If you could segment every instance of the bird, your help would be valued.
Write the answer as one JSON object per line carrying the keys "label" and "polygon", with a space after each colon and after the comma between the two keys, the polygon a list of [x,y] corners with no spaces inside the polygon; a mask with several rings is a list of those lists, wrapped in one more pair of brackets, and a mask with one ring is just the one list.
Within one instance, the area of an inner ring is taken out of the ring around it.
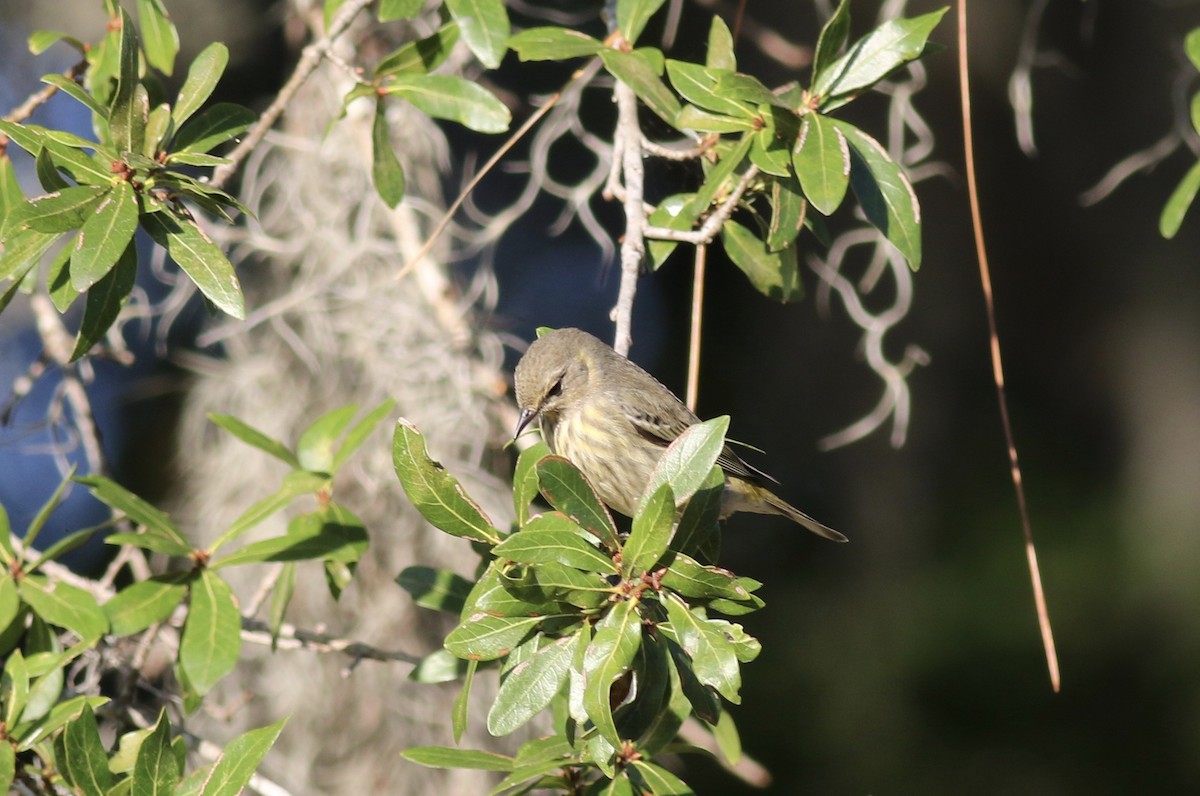
{"label": "bird", "polygon": [[[701,420],[661,382],[596,337],[574,327],[546,331],[530,345],[515,368],[514,387],[520,413],[514,439],[536,419],[544,440],[552,452],[566,457],[583,473],[605,505],[626,516],[633,516],[658,460],[672,441]],[[829,540],[846,543],[847,537],[807,515],[777,496],[766,484],[779,482],[745,462],[727,444],[716,460],[725,476],[720,515],[721,520],[738,511],[780,515]]]}

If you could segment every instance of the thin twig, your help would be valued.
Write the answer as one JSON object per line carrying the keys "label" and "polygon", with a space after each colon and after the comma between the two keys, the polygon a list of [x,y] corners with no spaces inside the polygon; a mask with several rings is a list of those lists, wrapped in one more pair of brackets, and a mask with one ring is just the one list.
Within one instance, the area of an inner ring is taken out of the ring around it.
{"label": "thin twig", "polygon": [[[23,102],[3,117],[4,121],[17,123],[25,121],[41,106],[50,100],[59,90],[57,86],[48,85],[32,94]],[[87,60],[82,60],[62,73],[64,77],[74,81],[87,69]],[[4,133],[0,132],[0,154],[3,153],[9,139]]]}
{"label": "thin twig", "polygon": [[983,234],[976,178],[970,103],[967,38],[966,0],[958,0],[958,25],[960,100],[965,150],[965,162],[970,208],[980,276],[986,307],[994,380],[1004,434],[1008,449],[1011,475],[1023,531],[1027,560],[1052,690],[1057,693],[1061,687],[1059,666],[1042,583],[1007,401],[990,274]]}
{"label": "thin twig", "polygon": [[695,413],[697,404],[700,363],[702,322],[707,245],[699,244],[695,249],[689,348],[689,357],[686,396],[686,405]]}
{"label": "thin twig", "polygon": [[1079,198],[1080,204],[1084,206],[1091,206],[1101,201],[1113,192],[1127,179],[1135,173],[1141,171],[1148,171],[1173,154],[1184,142],[1182,138],[1176,131],[1172,130],[1161,139],[1149,147],[1131,154],[1114,165],[1096,185],[1081,194]]}
{"label": "thin twig", "polygon": [[226,184],[240,166],[242,161],[253,151],[282,114],[293,97],[325,58],[333,42],[346,31],[357,15],[372,4],[372,0],[347,0],[337,12],[324,36],[305,47],[291,76],[259,119],[233,151],[226,155],[230,162],[222,165],[215,170],[210,183],[219,189]]}
{"label": "thin twig", "polygon": [[279,649],[302,649],[323,653],[340,653],[349,656],[355,663],[360,660],[395,661],[417,665],[421,657],[398,651],[382,650],[364,643],[336,637],[295,627],[286,623],[280,626],[277,637],[273,642],[271,627],[269,623],[249,617],[242,616],[242,640],[269,646],[273,644]]}
{"label": "thin twig", "polygon": [[620,249],[620,278],[617,302],[612,311],[611,318],[615,322],[614,349],[621,355],[628,355],[632,342],[632,311],[645,250],[644,167],[642,149],[643,135],[639,124],[636,94],[631,87],[618,80],[614,86],[618,117],[614,139],[619,141],[621,184],[624,190],[623,205],[625,220],[625,226]]}
{"label": "thin twig", "polygon": [[746,190],[759,173],[758,167],[752,165],[742,176],[734,189],[726,199],[705,221],[698,230],[678,230],[654,226],[646,226],[643,231],[645,238],[683,242],[695,245],[705,245],[711,243],[738,205]]}

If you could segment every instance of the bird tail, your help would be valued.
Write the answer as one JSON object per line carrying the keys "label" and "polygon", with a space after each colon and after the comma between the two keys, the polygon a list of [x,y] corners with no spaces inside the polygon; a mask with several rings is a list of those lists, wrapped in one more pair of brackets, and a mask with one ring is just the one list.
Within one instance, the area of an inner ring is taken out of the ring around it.
{"label": "bird tail", "polygon": [[768,490],[763,489],[764,508],[770,507],[765,513],[774,513],[784,516],[818,535],[830,540],[838,542],[847,542],[848,538],[841,533],[821,523],[799,510]]}

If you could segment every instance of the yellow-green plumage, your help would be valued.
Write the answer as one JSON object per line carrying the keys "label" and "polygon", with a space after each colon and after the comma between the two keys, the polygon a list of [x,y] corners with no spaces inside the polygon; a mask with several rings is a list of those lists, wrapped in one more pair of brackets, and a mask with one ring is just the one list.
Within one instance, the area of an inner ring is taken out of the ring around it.
{"label": "yellow-green plumage", "polygon": [[[549,332],[533,342],[515,371],[516,398],[522,414],[517,433],[536,417],[549,449],[570,459],[585,475],[603,501],[617,512],[632,516],[654,468],[666,447],[686,429],[701,421],[674,394],[651,375],[590,334],[571,327]],[[764,485],[771,477],[749,466],[726,445],[717,461],[727,477],[722,500],[722,518],[739,511],[782,515],[829,540],[846,541],[846,537],[815,520],[779,498]]]}

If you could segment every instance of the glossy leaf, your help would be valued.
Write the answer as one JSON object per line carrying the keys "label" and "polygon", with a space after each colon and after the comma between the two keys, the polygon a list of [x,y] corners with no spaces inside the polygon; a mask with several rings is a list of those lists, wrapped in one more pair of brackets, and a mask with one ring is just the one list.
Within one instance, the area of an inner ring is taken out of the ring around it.
{"label": "glossy leaf", "polygon": [[1169,239],[1174,237],[1182,226],[1183,220],[1188,210],[1191,206],[1200,187],[1200,161],[1192,165],[1170,196],[1160,216],[1159,223],[1160,234],[1165,238]]}
{"label": "glossy leaf", "polygon": [[600,41],[580,31],[554,26],[542,26],[528,29],[514,35],[509,40],[508,45],[518,56],[521,61],[565,60],[571,58],[595,55],[605,46]]}
{"label": "glossy leaf", "polygon": [[[677,194],[664,198],[647,218],[648,224],[669,229],[684,231],[693,229],[702,209],[695,200],[695,194]],[[647,243],[647,249],[650,259],[651,270],[658,270],[678,245],[678,241],[650,239]],[[696,110],[691,106],[686,106],[680,116],[681,120],[689,110]],[[680,127],[688,126],[679,122]]]}
{"label": "glossy leaf", "polygon": [[281,733],[286,722],[286,718],[271,725],[246,732],[226,744],[200,791],[201,796],[238,796],[249,782],[261,761]]}
{"label": "glossy leaf", "polygon": [[812,206],[825,215],[831,215],[842,202],[849,184],[850,168],[850,156],[848,144],[843,134],[832,121],[816,113],[809,113],[802,120],[800,132],[793,153],[795,172],[805,195]]}
{"label": "glossy leaf", "polygon": [[[33,198],[24,204],[15,206],[11,212],[10,223],[14,230],[23,227],[40,232],[61,233],[81,227],[93,213],[96,207],[106,196],[108,189],[95,186],[74,186]],[[11,243],[10,239],[6,244],[6,251]]]}
{"label": "glossy leaf", "polygon": [[139,62],[139,50],[134,26],[127,12],[120,9],[118,82],[110,110],[109,129],[112,143],[118,153],[141,151],[148,106],[144,87],[140,84],[138,72]]}
{"label": "glossy leaf", "polygon": [[58,171],[48,151],[43,148],[38,154],[35,160],[35,171],[42,188],[47,191],[57,191],[71,187]]}
{"label": "glossy leaf", "polygon": [[401,752],[401,756],[410,761],[427,767],[438,768],[466,769],[503,772],[511,771],[513,764],[513,758],[501,754],[478,750],[469,750],[437,746],[418,746],[408,748]]}
{"label": "glossy leaf", "polygon": [[146,58],[150,65],[169,76],[173,73],[175,58],[179,49],[179,38],[176,29],[162,0],[137,0],[138,15]]}
{"label": "glossy leaf", "polygon": [[379,89],[384,93],[398,97],[411,103],[427,115],[456,122],[472,130],[483,133],[497,133],[507,131],[511,118],[510,112],[496,97],[480,85],[455,76],[403,73],[387,77]]}
{"label": "glossy leaf", "polygon": [[387,398],[356,423],[346,433],[334,454],[330,471],[338,472],[348,459],[363,445],[378,426],[395,408],[396,403],[395,399]]}
{"label": "glossy leaf", "polygon": [[621,562],[621,574],[627,579],[636,577],[653,569],[666,550],[670,539],[676,512],[676,506],[670,483],[662,483],[639,509],[633,520],[631,532],[623,547]]}
{"label": "glossy leaf", "polygon": [[819,78],[827,65],[832,63],[846,42],[849,34],[850,26],[849,0],[840,0],[837,7],[821,30],[813,57],[812,70],[813,75]]}
{"label": "glossy leaf", "polygon": [[90,475],[76,478],[76,481],[88,486],[93,495],[111,507],[120,510],[133,521],[162,536],[176,541],[187,551],[191,550],[182,534],[166,514],[114,482],[102,476]]}
{"label": "glossy leaf", "polygon": [[169,255],[192,280],[206,297],[219,309],[239,320],[245,318],[244,298],[233,266],[222,251],[193,220],[160,212],[141,216],[143,226],[155,241],[166,249]]}
{"label": "glossy leaf", "polygon": [[350,404],[328,411],[307,427],[301,434],[297,442],[297,454],[301,467],[313,472],[330,472],[333,468],[334,450],[337,441],[358,411],[358,405]]}
{"label": "glossy leaf", "polygon": [[700,683],[715,688],[725,699],[736,704],[740,703],[739,691],[741,682],[738,659],[729,641],[711,621],[698,616],[690,611],[682,599],[672,593],[665,601],[675,639],[691,659],[692,669]]}
{"label": "glossy leaf", "polygon": [[639,508],[639,513],[663,484],[670,484],[676,505],[688,500],[709,476],[711,470],[725,446],[725,436],[729,423],[729,416],[719,416],[690,427],[677,437],[666,450],[653,470]]}
{"label": "glossy leaf", "polygon": [[720,15],[714,15],[711,24],[708,39],[705,66],[712,69],[736,70],[736,58],[734,52],[734,43],[732,35],[728,27]]}
{"label": "glossy leaf", "polygon": [[52,513],[57,509],[67,488],[70,484],[76,468],[73,464],[68,473],[56,486],[52,493],[40,507],[28,526],[22,538],[22,544],[26,547],[33,547],[41,531],[44,527]]}
{"label": "glossy leaf", "polygon": [[279,562],[314,560],[339,561],[346,563],[356,562],[367,547],[367,534],[360,520],[343,507],[335,503],[329,503],[317,511],[295,517],[289,522],[288,534],[253,542],[226,556],[210,562],[209,569],[215,569],[264,561]]}
{"label": "glossy leaf", "polygon": [[844,135],[852,150],[851,185],[868,220],[892,242],[906,259],[911,270],[916,271],[920,266],[922,253],[919,204],[914,190],[903,170],[890,156],[880,143],[860,129],[839,120],[833,120]]}
{"label": "glossy leaf", "polygon": [[[81,293],[89,289],[111,271],[129,247],[138,224],[138,200],[129,182],[122,181],[115,184],[110,193],[89,213],[75,241],[75,248],[71,258],[70,270],[72,286]],[[136,271],[136,251],[133,262]]]}
{"label": "glossy leaf", "polygon": [[693,105],[685,105],[677,116],[674,122],[675,127],[682,130],[692,130],[700,132],[733,133],[752,131],[756,129],[756,120],[752,118],[727,116],[707,111]]}
{"label": "glossy leaf", "polygon": [[62,32],[49,30],[35,30],[29,36],[27,41],[29,52],[34,55],[40,55],[55,43],[64,42],[68,44],[81,54],[85,49],[83,42],[74,37]]}
{"label": "glossy leaf", "polygon": [[293,453],[282,443],[270,437],[246,423],[232,416],[218,413],[209,413],[208,418],[214,423],[248,444],[261,450],[295,468],[300,468],[299,461]]}
{"label": "glossy leaf", "polygon": [[584,476],[565,457],[550,455],[539,460],[535,466],[541,492],[551,506],[573,520],[612,550],[618,549],[620,544],[615,526],[608,511],[603,505]]}
{"label": "glossy leaf", "polygon": [[769,251],[779,251],[792,245],[795,241],[805,221],[807,209],[807,202],[801,190],[798,180],[793,175],[772,180],[770,198],[772,213],[768,230],[767,243]]}
{"label": "glossy leaf", "polygon": [[152,731],[144,737],[139,747],[132,775],[132,793],[136,796],[172,796],[181,774],[179,763],[172,749],[171,728],[165,710],[160,713],[158,721]]}
{"label": "glossy leaf", "polygon": [[638,52],[628,53],[610,49],[602,49],[600,55],[606,68],[613,76],[630,87],[641,101],[652,111],[669,124],[673,124],[682,108],[677,98],[667,87],[645,57],[639,57]]}
{"label": "glossy leaf", "polygon": [[786,109],[786,103],[777,96],[758,79],[750,75],[721,70],[718,77],[714,90],[717,94],[735,102],[745,103],[756,107],[766,105],[773,105]]}
{"label": "glossy leaf", "polygon": [[6,629],[17,616],[20,611],[21,604],[15,582],[11,574],[7,571],[2,571],[0,575],[0,631]]}
{"label": "glossy leaf", "polygon": [[476,613],[466,619],[447,636],[444,643],[447,650],[461,658],[481,661],[494,660],[508,654],[531,630],[545,620],[544,616],[521,617],[499,617],[484,613]]}
{"label": "glossy leaf", "polygon": [[459,743],[466,729],[468,718],[471,693],[475,676],[478,668],[478,660],[468,660],[466,672],[463,678],[463,685],[452,706],[452,733],[455,744]]}
{"label": "glossy leaf", "polygon": [[639,759],[632,762],[631,769],[628,773],[630,780],[640,792],[652,793],[656,796],[691,796],[695,793],[690,786],[678,777],[663,767],[644,759]]}
{"label": "glossy leaf", "polygon": [[735,221],[729,220],[723,225],[721,237],[724,248],[731,261],[747,276],[754,287],[765,296],[786,303],[798,300],[803,297],[803,290],[799,279],[795,247],[771,252],[764,241],[748,229]]}
{"label": "glossy leaf", "polygon": [[187,595],[186,575],[175,573],[154,576],[134,583],[124,588],[101,606],[110,624],[110,631],[113,636],[122,637],[131,635],[169,618]]}
{"label": "glossy leaf", "polygon": [[245,107],[234,103],[221,102],[213,105],[177,128],[172,145],[172,151],[180,153],[206,153],[218,146],[236,137],[252,126],[257,119],[256,113]]}
{"label": "glossy leaf", "polygon": [[330,480],[326,475],[302,470],[295,470],[286,474],[280,487],[276,492],[255,502],[238,517],[208,548],[210,553],[214,553],[230,541],[236,538],[287,506],[295,499],[303,495],[315,495],[329,488]]}
{"label": "glossy leaf", "polygon": [[431,35],[403,45],[378,63],[374,71],[376,78],[404,72],[427,73],[441,65],[449,55],[460,36],[458,26],[454,21],[444,25]]}
{"label": "glossy leaf", "polygon": [[189,610],[180,641],[179,662],[186,674],[189,683],[197,693],[204,694],[233,668],[239,657],[241,646],[241,617],[232,590],[220,576],[209,570],[204,570],[197,579],[190,584]]}
{"label": "glossy leaf", "polygon": [[25,659],[20,649],[16,649],[8,656],[3,668],[3,674],[0,678],[0,700],[4,705],[3,722],[8,726],[16,726],[24,709],[29,692],[29,674]]}
{"label": "glossy leaf", "polygon": [[179,92],[173,111],[173,121],[177,129],[203,106],[216,86],[228,63],[228,51],[224,44],[214,42],[201,51],[191,63],[184,83]]}
{"label": "glossy leaf", "polygon": [[587,713],[601,735],[612,744],[619,747],[621,739],[612,715],[613,706],[610,700],[610,689],[614,682],[629,670],[641,644],[641,618],[636,609],[636,601],[628,600],[616,604],[597,627],[596,633],[586,651],[583,666],[585,679],[584,700]]}
{"label": "glossy leaf", "polygon": [[581,536],[577,525],[565,516],[552,514],[535,517],[518,532],[511,535],[493,549],[494,555],[500,558],[527,564],[537,564],[555,562],[586,571],[616,573],[617,569],[612,560]]}
{"label": "glossy leaf", "polygon": [[446,6],[455,22],[459,25],[464,42],[485,67],[493,69],[498,67],[505,53],[510,30],[510,24],[503,0],[446,0]]}
{"label": "glossy leaf", "polygon": [[78,790],[86,796],[105,796],[115,783],[108,767],[108,757],[100,737],[96,719],[90,706],[85,705],[79,715],[66,724],[63,736],[64,759],[57,761]]}
{"label": "glossy leaf", "polygon": [[704,566],[687,555],[680,553],[674,553],[668,563],[668,569],[661,581],[663,586],[685,597],[702,599],[723,598],[734,600],[749,600],[751,596],[749,591],[737,581],[736,577],[732,572],[713,566]]}
{"label": "glossy leaf", "polygon": [[381,97],[377,101],[372,130],[372,177],[377,193],[388,207],[395,208],[403,198],[405,189],[405,180],[403,168],[392,146],[389,135],[386,111]]}
{"label": "glossy leaf", "polygon": [[506,735],[521,727],[545,708],[560,691],[567,678],[573,653],[572,637],[568,636],[557,640],[541,648],[509,671],[503,679],[487,718],[487,730],[494,736]]}
{"label": "glossy leaf", "polygon": [[744,102],[734,100],[718,93],[716,89],[718,81],[723,75],[731,74],[728,70],[712,67],[705,67],[688,62],[670,59],[666,60],[666,71],[672,85],[678,93],[688,101],[703,109],[725,116],[750,120],[755,119],[758,114],[754,105]]}
{"label": "glossy leaf", "polygon": [[478,506],[466,493],[457,480],[438,463],[429,458],[423,436],[408,420],[399,419],[393,436],[393,462],[395,471],[409,499],[427,521],[447,533],[492,544],[500,543],[502,536]]}
{"label": "glossy leaf", "polygon": [[616,7],[617,26],[626,42],[632,45],[636,43],[650,18],[654,15],[663,4],[663,0],[617,0]]}
{"label": "glossy leaf", "polygon": [[380,0],[379,7],[379,22],[386,22],[401,19],[409,19],[413,17],[420,11],[424,4],[423,0]]}
{"label": "glossy leaf", "polygon": [[95,598],[82,589],[62,582],[52,582],[41,576],[31,575],[24,578],[18,586],[20,596],[38,616],[50,624],[73,631],[85,640],[97,640],[108,631],[108,621],[96,602]]}
{"label": "glossy leaf", "polygon": [[473,584],[461,576],[450,571],[423,566],[410,566],[401,571],[395,581],[411,595],[417,605],[434,610],[446,611],[457,614],[462,611]]}
{"label": "glossy leaf", "polygon": [[136,280],[137,268],[137,254],[135,242],[131,239],[114,267],[88,290],[84,313],[70,361],[76,361],[85,355],[102,340],[117,318],[132,292]]}
{"label": "glossy leaf", "polygon": [[887,21],[848,48],[845,53],[834,61],[821,73],[816,76],[812,92],[819,97],[833,97],[864,89],[881,79],[897,67],[920,56],[932,31],[947,9],[942,9],[910,19],[899,19]]}
{"label": "glossy leaf", "polygon": [[521,452],[518,458],[513,477],[513,498],[517,525],[523,525],[528,521],[530,505],[539,493],[539,477],[536,465],[544,458],[550,454],[548,447],[543,440],[538,442]]}

